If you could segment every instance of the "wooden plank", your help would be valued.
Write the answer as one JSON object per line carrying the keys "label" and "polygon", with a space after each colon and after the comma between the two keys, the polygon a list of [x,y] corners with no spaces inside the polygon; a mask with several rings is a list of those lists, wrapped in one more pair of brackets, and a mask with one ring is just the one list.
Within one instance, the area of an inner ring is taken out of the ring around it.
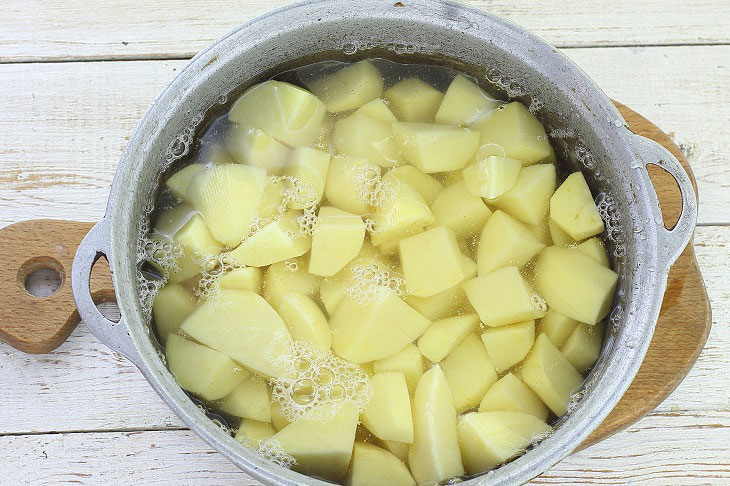
{"label": "wooden plank", "polygon": [[[61,218],[92,221],[102,216],[115,168],[130,133],[143,113],[169,79],[184,65],[184,61],[137,61],[0,65],[0,82],[4,96],[4,115],[0,121],[0,133],[8,134],[0,139],[0,226],[31,218]],[[700,224],[730,224],[730,167],[727,163],[726,135],[721,120],[730,120],[730,46],[678,47],[569,49],[564,51],[587,71],[609,95],[623,102],[651,120],[685,147],[699,184],[701,201]]]}
{"label": "wooden plank", "polygon": [[[211,0],[202,9],[200,2],[164,0],[151,4],[143,0],[126,1],[98,0],[91,5],[82,1],[45,0],[41,2],[17,0],[5,0],[0,18],[0,62],[15,62],[92,59],[153,59],[190,57],[216,39],[241,24],[263,13],[291,3],[287,0],[271,0],[264,2],[253,0]],[[730,4],[719,0],[697,0],[690,7],[682,0],[620,0],[582,1],[558,0],[542,5],[531,2],[516,2],[509,0],[467,0],[466,3],[514,21],[559,47],[582,46],[706,44],[730,42]]]}

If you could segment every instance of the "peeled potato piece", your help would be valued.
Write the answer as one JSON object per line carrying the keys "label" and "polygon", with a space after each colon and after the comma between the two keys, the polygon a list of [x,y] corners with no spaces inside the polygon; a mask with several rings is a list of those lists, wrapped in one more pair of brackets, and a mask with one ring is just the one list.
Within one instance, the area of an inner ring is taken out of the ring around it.
{"label": "peeled potato piece", "polygon": [[287,205],[284,204],[284,198],[286,193],[289,189],[289,183],[285,180],[276,178],[272,176],[268,178],[264,187],[262,199],[258,212],[259,218],[270,218],[275,217],[282,213],[286,210]]}
{"label": "peeled potato piece", "polygon": [[170,268],[168,272],[168,283],[179,283],[189,279],[201,272],[204,259],[220,254],[223,246],[214,239],[200,215],[195,214],[190,217],[185,225],[176,232],[173,238],[173,243],[179,245],[182,250],[182,256],[175,261],[177,268]]}
{"label": "peeled potato piece", "polygon": [[467,167],[463,170],[463,174],[466,184],[467,190],[472,194],[490,200],[496,199],[513,187],[522,168],[522,163],[515,159],[496,156],[488,156]]}
{"label": "peeled potato piece", "polygon": [[458,182],[445,188],[436,198],[431,206],[431,210],[435,220],[434,224],[438,226],[445,226],[453,230],[459,238],[478,233],[492,214],[491,210],[486,206],[482,199],[469,193],[464,180]]}
{"label": "peeled potato piece", "polygon": [[392,167],[399,164],[400,156],[400,149],[394,137],[391,125],[361,113],[355,113],[347,117],[339,120],[335,124],[333,137],[337,150],[343,154],[353,156],[364,157],[382,167]]}
{"label": "peeled potato piece", "polygon": [[396,457],[403,462],[407,462],[408,452],[409,448],[409,444],[402,443],[393,441],[382,441],[383,448],[387,450]]}
{"label": "peeled potato piece", "polygon": [[535,266],[535,281],[537,288],[550,307],[564,315],[588,324],[595,324],[607,315],[612,305],[614,292],[618,279],[618,274],[587,256],[574,250],[555,246],[545,248],[537,258]]}
{"label": "peeled potato piece", "polygon": [[168,335],[177,333],[181,323],[195,309],[195,303],[192,292],[178,284],[166,284],[158,293],[155,297],[153,304],[153,312],[155,327],[163,344],[167,341]]}
{"label": "peeled potato piece", "polygon": [[301,233],[298,219],[302,212],[291,210],[276,220],[271,222],[248,237],[234,250],[230,253],[230,257],[236,262],[250,266],[260,267],[288,259],[298,257],[309,251],[312,239],[310,235]]}
{"label": "peeled potato piece", "polygon": [[415,486],[415,483],[408,469],[403,462],[391,453],[374,445],[363,442],[356,442],[353,449],[352,463],[345,484],[349,486]]}
{"label": "peeled potato piece", "polygon": [[498,379],[495,369],[481,340],[474,334],[469,334],[461,342],[440,364],[446,377],[453,396],[455,407],[458,412],[477,406],[487,391]]}
{"label": "peeled potato piece", "polygon": [[432,204],[438,195],[444,188],[443,184],[427,174],[425,174],[411,165],[405,165],[394,168],[387,173],[391,176],[394,176],[399,182],[407,184],[417,191],[429,206]]}
{"label": "peeled potato piece", "polygon": [[254,420],[243,418],[236,432],[235,439],[249,447],[255,448],[260,440],[263,440],[271,437],[277,433],[276,429],[271,424]]}
{"label": "peeled potato piece", "polygon": [[253,291],[258,293],[261,287],[261,280],[262,272],[260,268],[254,267],[245,267],[243,268],[236,268],[222,275],[219,280],[220,287],[224,288]]}
{"label": "peeled potato piece", "polygon": [[468,125],[478,118],[500,105],[499,101],[492,98],[473,81],[460,74],[458,74],[450,84],[435,116],[436,123],[454,125]]}
{"label": "peeled potato piece", "polygon": [[488,353],[497,373],[501,374],[513,366],[522,361],[530,350],[535,340],[535,327],[534,320],[530,320],[510,325],[487,329],[481,336]]}
{"label": "peeled potato piece", "polygon": [[463,258],[453,231],[443,226],[439,226],[399,241],[400,258],[407,284],[415,296],[428,297],[448,289],[462,281],[466,277],[463,266]]}
{"label": "peeled potato piece", "polygon": [[604,266],[610,268],[610,261],[606,250],[605,245],[601,239],[597,237],[593,237],[574,247],[579,252],[589,257]]}
{"label": "peeled potato piece", "polygon": [[371,62],[366,60],[349,65],[331,74],[307,83],[307,87],[326,105],[328,111],[334,113],[356,109],[368,102],[381,96],[384,85],[383,79],[378,69]]}
{"label": "peeled potato piece", "polygon": [[545,333],[553,344],[560,349],[565,342],[579,323],[575,320],[561,314],[551,307],[540,321],[537,330],[537,334]]}
{"label": "peeled potato piece", "polygon": [[376,231],[371,237],[373,245],[379,246],[387,242],[419,231],[434,222],[434,218],[430,209],[418,192],[406,183],[399,181],[393,176],[386,174],[383,178],[384,183],[393,187],[395,194],[389,202],[377,208],[374,218]]}
{"label": "peeled potato piece", "polygon": [[329,277],[334,275],[347,265],[350,261],[358,255],[364,242],[366,227],[361,217],[334,207],[324,206],[319,209],[318,220],[313,232],[311,254],[309,266],[309,272],[320,276]]}
{"label": "peeled potato piece", "polygon": [[479,412],[500,411],[512,411],[530,414],[543,421],[547,419],[547,408],[537,395],[518,378],[513,373],[508,373],[490,387],[481,402],[479,408]]}
{"label": "peeled potato piece", "polygon": [[601,233],[604,229],[603,221],[595,205],[593,197],[582,173],[576,171],[566,179],[555,192],[550,201],[550,217],[558,226],[575,240],[581,240]]}
{"label": "peeled potato piece", "polygon": [[424,371],[424,362],[422,354],[414,344],[409,344],[401,351],[386,358],[373,362],[373,369],[375,373],[394,372],[402,372],[406,381],[409,394],[413,395],[417,385]]}
{"label": "peeled potato piece", "polygon": [[342,210],[361,215],[372,212],[363,196],[368,181],[381,175],[381,167],[361,157],[353,157],[338,155],[331,158],[325,189],[325,195],[330,205],[335,206]]}
{"label": "peeled potato piece", "polygon": [[173,173],[165,182],[165,184],[168,189],[174,196],[183,201],[188,201],[187,188],[194,177],[208,168],[204,164],[193,163]]}
{"label": "peeled potato piece", "polygon": [[417,387],[413,399],[414,441],[408,452],[408,463],[411,473],[418,484],[435,483],[464,473],[459,446],[456,424],[456,410],[449,385],[440,366],[436,365],[422,375]]}
{"label": "peeled potato piece", "polygon": [[550,246],[553,245],[547,218],[535,225],[524,223],[525,225],[536,238],[546,246]]}
{"label": "peeled potato piece", "polygon": [[278,312],[286,324],[292,336],[296,340],[304,340],[309,342],[319,349],[329,350],[331,343],[331,339],[330,330],[326,318],[317,304],[308,296],[301,293],[295,292],[293,293],[286,293],[282,295],[281,301]]}
{"label": "peeled potato piece", "polygon": [[471,130],[444,125],[421,123],[398,122],[392,124],[392,129],[403,158],[424,173],[432,173],[462,169],[475,155],[479,146],[479,133]]}
{"label": "peeled potato piece", "polygon": [[281,404],[277,401],[271,401],[270,407],[272,418],[272,423],[276,431],[280,431],[285,427],[290,424],[289,420],[285,417],[281,411]]}
{"label": "peeled potato piece", "polygon": [[545,313],[537,307],[533,300],[534,293],[515,266],[508,266],[466,281],[462,285],[470,302],[479,315],[482,322],[487,326],[494,327],[542,317]]}
{"label": "peeled potato piece", "polygon": [[418,347],[422,354],[428,359],[433,362],[440,362],[468,335],[476,331],[479,325],[479,320],[477,314],[466,314],[447,318],[434,322],[418,340]]}
{"label": "peeled potato piece", "polygon": [[500,210],[496,210],[485,224],[480,237],[477,253],[477,271],[481,275],[506,266],[522,266],[528,262],[546,246],[536,238],[529,229],[521,223]]}
{"label": "peeled potato piece", "polygon": [[517,219],[528,224],[537,225],[544,221],[549,209],[550,199],[555,189],[556,179],[556,172],[554,164],[536,164],[521,169],[513,186],[492,203],[498,208],[506,212]]}
{"label": "peeled potato piece", "polygon": [[473,312],[461,284],[457,284],[451,288],[429,297],[417,297],[410,295],[406,297],[405,301],[420,313],[432,320],[436,320],[455,315],[461,310],[468,312]]}
{"label": "peeled potato piece", "polygon": [[228,115],[229,120],[235,123],[246,124],[261,129],[279,141],[292,147],[308,146],[317,138],[322,127],[326,110],[325,105],[315,96],[306,90],[285,82],[270,80],[251,87],[235,102]]}
{"label": "peeled potato piece", "polygon": [[480,119],[472,123],[472,128],[478,129],[481,133],[481,148],[485,150],[485,145],[493,148],[491,155],[503,156],[519,160],[526,166],[536,163],[551,156],[553,151],[543,126],[537,118],[529,112],[521,102],[511,102],[492,110]]}
{"label": "peeled potato piece", "polygon": [[244,124],[234,124],[226,136],[225,142],[227,150],[237,162],[263,168],[271,174],[277,174],[286,166],[290,153],[290,149],[261,129]]}
{"label": "peeled potato piece", "polygon": [[172,333],[168,338],[166,346],[167,363],[170,371],[182,388],[207,400],[217,400],[227,395],[249,374],[224,354],[204,346],[195,343]]}
{"label": "peeled potato piece", "polygon": [[580,323],[574,330],[560,349],[562,353],[578,372],[584,373],[594,365],[600,355],[603,333],[603,325],[599,324],[592,326],[586,324]]}
{"label": "peeled potato piece", "polygon": [[263,422],[271,422],[270,399],[266,382],[260,377],[253,375],[249,375],[229,394],[217,403],[217,407],[224,412],[236,416],[255,420]]}
{"label": "peeled potato piece", "polygon": [[399,121],[397,119],[390,109],[387,104],[381,97],[368,102],[356,110],[355,113],[366,115],[389,125],[393,122]]}
{"label": "peeled potato piece", "polygon": [[410,399],[405,377],[402,372],[385,372],[377,373],[371,377],[372,397],[361,414],[361,421],[373,435],[382,440],[389,440],[409,444],[413,442],[413,423]]}
{"label": "peeled potato piece", "polygon": [[263,295],[270,305],[275,309],[279,309],[282,297],[285,293],[292,292],[298,292],[313,298],[316,297],[322,278],[311,274],[306,271],[307,265],[306,261],[302,258],[296,258],[285,262],[278,262],[271,265],[267,268],[264,276]]}
{"label": "peeled potato piece", "polygon": [[287,175],[295,179],[294,190],[300,200],[290,201],[289,206],[295,209],[302,209],[313,204],[317,204],[322,200],[330,162],[330,154],[323,151],[305,147],[294,149],[291,155],[288,166],[286,170]]}
{"label": "peeled potato piece", "polygon": [[552,242],[556,246],[566,247],[575,246],[577,242],[571,236],[561,229],[559,225],[552,220],[552,219],[548,217],[548,226]]}
{"label": "peeled potato piece", "polygon": [[432,122],[444,96],[440,91],[421,80],[417,78],[407,78],[397,83],[386,90],[383,96],[388,103],[390,108],[399,120],[407,122]]}
{"label": "peeled potato piece", "polygon": [[582,377],[561,353],[550,341],[545,334],[540,334],[537,338],[533,347],[523,362],[521,374],[521,380],[533,390],[540,398],[557,416],[561,416],[566,412],[567,406],[571,393],[577,390],[583,380]]}

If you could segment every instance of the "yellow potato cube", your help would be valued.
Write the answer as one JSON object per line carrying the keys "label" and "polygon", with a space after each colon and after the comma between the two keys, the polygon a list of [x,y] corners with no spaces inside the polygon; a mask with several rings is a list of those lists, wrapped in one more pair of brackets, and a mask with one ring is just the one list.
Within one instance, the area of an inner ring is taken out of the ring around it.
{"label": "yellow potato cube", "polygon": [[290,424],[289,420],[282,414],[281,409],[281,404],[276,401],[271,401],[270,407],[272,418],[272,423],[277,432]]}
{"label": "yellow potato cube", "polygon": [[294,190],[300,200],[293,201],[289,203],[290,208],[301,209],[312,204],[318,204],[322,198],[327,177],[330,160],[330,154],[326,152],[306,147],[302,147],[294,150],[291,155],[288,166],[285,173],[296,180]]}
{"label": "yellow potato cube", "polygon": [[477,253],[477,268],[479,276],[506,266],[522,266],[528,262],[546,246],[536,238],[530,230],[521,223],[500,210],[496,210],[485,224],[480,237]]}
{"label": "yellow potato cube", "polygon": [[383,91],[384,81],[377,67],[369,61],[365,60],[344,67],[333,73],[307,83],[307,87],[326,105],[328,111],[334,113],[356,109],[368,102],[381,96]]}
{"label": "yellow potato cube", "polygon": [[342,269],[354,258],[358,255],[363,245],[366,231],[365,224],[360,216],[332,207],[324,206],[319,209],[318,220],[313,233],[309,272],[313,274],[328,277],[333,276]]}
{"label": "yellow potato cube", "polygon": [[606,316],[610,310],[618,277],[617,273],[579,252],[565,248],[555,246],[545,248],[537,258],[535,266],[535,283],[538,290],[551,308],[580,322],[595,324]]}
{"label": "yellow potato cube", "polygon": [[261,204],[266,180],[266,171],[258,167],[236,164],[226,164],[217,166],[199,174],[190,184],[188,188],[188,195],[192,204],[201,214],[213,237],[227,246],[234,247],[239,244],[248,231]]}
{"label": "yellow potato cube", "polygon": [[227,355],[247,368],[265,376],[272,377],[285,376],[286,371],[281,369],[276,362],[289,355],[291,336],[284,322],[265,300],[255,292],[229,289],[221,289],[218,299],[205,302],[194,311],[181,325],[181,331],[195,340]]}
{"label": "yellow potato cube", "polygon": [[456,348],[440,363],[452,393],[456,410],[460,413],[466,410],[477,406],[489,388],[497,381],[498,377],[494,367],[482,342],[477,335],[472,333],[466,336]]}
{"label": "yellow potato cube", "polygon": [[561,352],[579,373],[584,373],[590,369],[598,359],[600,355],[603,335],[603,325],[599,323],[593,326],[581,323],[576,326],[576,327],[561,348]]}
{"label": "yellow potato cube", "polygon": [[577,251],[591,258],[602,265],[610,268],[610,261],[603,241],[597,237],[593,237],[574,247]]}
{"label": "yellow potato cube", "polygon": [[393,441],[382,441],[383,447],[400,460],[405,463],[408,457],[409,444],[402,443]]}
{"label": "yellow potato cube", "polygon": [[183,201],[188,201],[187,189],[191,181],[199,174],[207,169],[205,165],[197,163],[193,163],[173,173],[165,182],[167,189],[177,198]]}
{"label": "yellow potato cube", "polygon": [[549,209],[550,199],[555,189],[556,181],[556,172],[554,164],[537,164],[521,169],[513,186],[492,203],[496,206],[522,222],[534,225],[539,224],[545,220]]}
{"label": "yellow potato cube", "polygon": [[195,302],[192,292],[178,284],[166,284],[158,293],[154,298],[153,307],[153,314],[155,327],[162,343],[165,344],[169,334],[176,334],[182,322],[195,309]]}
{"label": "yellow potato cube", "polygon": [[414,295],[420,297],[428,297],[444,291],[462,281],[465,277],[463,265],[463,257],[460,251],[453,231],[443,226],[439,226],[413,236],[400,240],[399,252],[404,275],[408,285]]}
{"label": "yellow potato cube", "polygon": [[519,323],[488,329],[481,336],[491,361],[494,365],[496,372],[501,374],[513,366],[522,361],[530,350],[535,340],[535,325],[534,320],[530,320]]}
{"label": "yellow potato cube", "polygon": [[235,439],[249,447],[255,448],[261,440],[267,439],[276,434],[277,430],[269,423],[261,422],[254,420],[243,418],[236,432]]}
{"label": "yellow potato cube", "polygon": [[383,96],[388,103],[391,110],[400,121],[411,122],[432,122],[444,96],[440,91],[421,80],[417,78],[407,78],[397,83],[386,90]]}
{"label": "yellow potato cube", "polygon": [[316,299],[321,280],[322,282],[322,278],[311,274],[306,271],[307,263],[302,257],[282,262],[278,262],[269,266],[264,275],[263,295],[270,305],[275,309],[279,309],[283,294],[291,292],[298,292]]}
{"label": "yellow potato cube", "polygon": [[188,340],[175,334],[169,334],[166,346],[166,356],[169,369],[181,387],[193,394],[208,400],[217,400],[227,395],[249,374],[235,363],[226,355]]}
{"label": "yellow potato cube", "polygon": [[264,188],[262,199],[258,212],[258,216],[263,219],[275,217],[285,212],[287,206],[284,202],[285,191],[289,190],[287,181],[273,177],[269,177]]}
{"label": "yellow potato cube", "polygon": [[394,137],[390,124],[360,113],[355,113],[347,117],[339,120],[335,124],[333,137],[336,148],[341,153],[352,156],[364,157],[382,167],[392,167],[399,164],[400,156],[400,149]]}
{"label": "yellow potato cube", "polygon": [[456,410],[450,389],[441,367],[437,365],[424,373],[417,386],[413,400],[414,440],[408,451],[408,463],[411,473],[418,484],[435,483],[464,473],[459,447],[456,425]]}
{"label": "yellow potato cube", "polygon": [[385,123],[389,125],[393,122],[399,121],[397,119],[390,109],[387,104],[381,97],[368,102],[356,110],[355,113],[365,115]]}
{"label": "yellow potato cube", "polygon": [[350,470],[344,484],[348,486],[412,486],[416,485],[408,469],[403,462],[391,453],[374,445],[363,442],[355,442]]}
{"label": "yellow potato cube", "polygon": [[385,184],[389,184],[396,188],[396,194],[389,202],[377,208],[374,217],[376,231],[371,238],[373,245],[378,246],[384,243],[413,233],[418,231],[434,222],[434,217],[429,207],[416,190],[406,183],[400,182],[393,176],[386,174],[382,179]]}
{"label": "yellow potato cube", "polygon": [[424,173],[432,173],[462,169],[475,155],[479,146],[479,133],[471,130],[444,125],[424,123],[398,122],[392,124],[392,129],[403,158]]}
{"label": "yellow potato cube", "polygon": [[330,330],[326,318],[317,304],[309,297],[309,296],[296,292],[283,294],[278,311],[280,315],[286,324],[292,336],[296,340],[303,340],[312,343],[315,347],[325,350],[329,350],[331,345],[331,339]]}
{"label": "yellow potato cube", "polygon": [[525,227],[527,227],[534,236],[546,246],[550,246],[553,245],[548,222],[547,218],[535,225],[524,223]]}
{"label": "yellow potato cube", "polygon": [[558,188],[550,199],[550,217],[558,226],[575,240],[579,240],[599,234],[604,230],[603,221],[595,205],[593,197],[582,173],[576,172],[569,176]]}
{"label": "yellow potato cube", "polygon": [[407,184],[417,191],[429,206],[432,204],[440,192],[444,189],[443,185],[433,177],[423,173],[412,165],[405,165],[391,169],[388,173],[396,178],[399,182]]}
{"label": "yellow potato cube", "polygon": [[499,101],[492,98],[474,82],[464,76],[459,74],[454,79],[449,86],[435,116],[436,123],[454,125],[468,125],[488,112],[500,105]]}
{"label": "yellow potato cube", "polygon": [[288,259],[298,257],[309,251],[312,239],[310,235],[300,233],[300,226],[297,220],[302,212],[291,210],[278,219],[268,224],[248,237],[234,250],[230,254],[231,259],[241,264],[251,266],[260,267]]}
{"label": "yellow potato cube", "polygon": [[260,268],[254,267],[245,267],[243,268],[236,268],[222,275],[219,280],[220,287],[224,288],[253,291],[258,293],[260,291],[261,285],[262,272]]}
{"label": "yellow potato cube", "polygon": [[502,411],[511,411],[525,413],[532,415],[543,421],[547,419],[548,412],[547,408],[537,395],[518,378],[512,373],[508,373],[489,388],[479,406],[479,412]]}
{"label": "yellow potato cube", "polygon": [[403,373],[406,381],[410,396],[415,392],[416,387],[424,371],[424,362],[423,357],[418,348],[413,344],[409,344],[402,350],[386,358],[373,362],[373,369],[374,373],[397,372]]}
{"label": "yellow potato cube", "polygon": [[228,151],[238,163],[251,165],[263,168],[270,174],[279,174],[286,165],[291,151],[288,147],[262,130],[243,123],[233,125],[225,138],[225,146]]}
{"label": "yellow potato cube", "polygon": [[405,301],[416,310],[431,320],[436,320],[455,315],[461,310],[468,312],[473,312],[461,284],[457,284],[449,289],[429,297],[418,297],[410,295],[406,297]]}
{"label": "yellow potato cube", "polygon": [[513,187],[521,170],[522,166],[521,162],[515,159],[496,156],[488,156],[467,167],[463,171],[463,176],[466,183],[467,190],[473,195],[493,200],[499,197]]}
{"label": "yellow potato cube", "polygon": [[568,247],[572,246],[576,246],[577,242],[570,235],[565,232],[550,218],[548,218],[548,226],[552,242],[555,246]]}
{"label": "yellow potato cube", "polygon": [[467,335],[471,334],[477,330],[479,326],[478,314],[466,314],[447,318],[434,322],[418,340],[418,347],[422,354],[428,359],[433,362],[440,362],[459,345]]}
{"label": "yellow potato cube", "polygon": [[202,263],[205,259],[219,254],[222,249],[222,245],[214,239],[205,223],[200,215],[194,214],[181,229],[176,232],[173,238],[173,243],[178,244],[182,250],[182,256],[176,260],[177,269],[169,269],[168,283],[178,283],[189,279],[201,272],[202,268]]}
{"label": "yellow potato cube", "polygon": [[391,290],[381,286],[375,293],[374,301],[363,304],[355,301],[348,296],[343,297],[330,320],[330,327],[332,331],[332,348],[342,358],[359,363],[383,359],[400,351],[420,336],[430,324],[430,321],[405,303]]}
{"label": "yellow potato cube", "polygon": [[311,93],[306,90],[285,82],[270,80],[251,87],[235,102],[228,115],[230,121],[240,124],[246,124],[261,129],[282,143],[294,147],[308,146],[320,135],[326,111],[324,103]]}
{"label": "yellow potato cube", "polygon": [[539,309],[533,301],[534,292],[518,271],[517,267],[508,266],[477,277],[467,281],[462,284],[468,299],[479,315],[482,322],[487,326],[494,327],[542,317],[545,313]]}
{"label": "yellow potato cube", "polygon": [[260,377],[253,375],[249,375],[228,395],[221,400],[216,405],[220,410],[234,416],[265,422],[271,422],[270,398],[266,382]]}
{"label": "yellow potato cube", "polygon": [[551,342],[545,334],[540,334],[537,338],[533,347],[523,362],[521,373],[521,379],[557,416],[561,416],[565,413],[571,394],[579,388],[583,380],[580,374]]}
{"label": "yellow potato cube", "polygon": [[533,438],[551,429],[544,421],[531,415],[517,412],[484,412],[482,413],[469,413],[461,418],[458,425],[458,434],[462,455],[467,473],[474,474],[492,469],[512,458],[523,453],[531,444]]}
{"label": "yellow potato cube", "polygon": [[536,163],[552,155],[553,151],[543,127],[539,120],[520,102],[511,102],[490,111],[483,117],[472,123],[472,127],[481,131],[481,147],[490,146],[494,151],[488,155],[503,156],[519,160],[526,166]]}
{"label": "yellow potato cube", "polygon": [[364,158],[343,156],[338,155],[331,158],[325,190],[325,195],[330,205],[335,206],[342,210],[362,215],[373,211],[367,204],[367,199],[362,197],[368,181],[373,179],[380,175],[381,171],[380,167]]}
{"label": "yellow potato cube", "polygon": [[561,314],[551,307],[542,319],[540,319],[537,330],[537,334],[545,333],[553,344],[560,349],[565,342],[579,323],[575,320]]}
{"label": "yellow potato cube", "polygon": [[334,481],[338,481],[344,477],[351,459],[358,419],[358,412],[352,405],[344,404],[333,418],[325,421],[301,419],[286,426],[273,437],[289,455],[295,458],[298,464],[292,468],[307,475],[323,478]]}
{"label": "yellow potato cube", "polygon": [[436,226],[445,226],[453,230],[459,239],[476,233],[480,231],[492,213],[480,197],[468,193],[464,179],[447,187],[437,196],[431,207]]}
{"label": "yellow potato cube", "polygon": [[332,277],[323,279],[320,285],[319,294],[320,301],[321,301],[327,312],[328,316],[332,315],[344,295],[345,288],[343,286],[344,279],[337,278],[339,274]]}
{"label": "yellow potato cube", "polygon": [[371,377],[372,397],[361,414],[360,419],[370,432],[381,440],[390,440],[409,444],[413,442],[413,423],[410,399],[405,377],[402,372],[385,372],[377,373]]}

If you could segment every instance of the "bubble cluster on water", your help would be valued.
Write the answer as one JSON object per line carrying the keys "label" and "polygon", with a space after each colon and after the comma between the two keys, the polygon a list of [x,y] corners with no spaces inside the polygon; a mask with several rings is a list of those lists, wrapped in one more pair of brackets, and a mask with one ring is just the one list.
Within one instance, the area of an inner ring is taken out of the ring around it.
{"label": "bubble cluster on water", "polygon": [[624,311],[623,307],[621,303],[617,303],[610,313],[608,321],[610,324],[610,332],[616,335],[619,331],[621,322],[623,319]]}
{"label": "bubble cluster on water", "polygon": [[350,268],[352,279],[352,285],[345,288],[345,294],[353,301],[360,304],[365,305],[376,301],[385,289],[393,292],[402,298],[409,294],[405,277],[375,261],[371,261],[358,262],[354,263]]}
{"label": "bubble cluster on water", "polygon": [[486,80],[506,93],[508,98],[512,99],[527,94],[527,88],[521,83],[508,75],[502,73],[498,70],[493,68],[489,70],[486,76]]}
{"label": "bubble cluster on water", "polygon": [[147,275],[139,269],[136,272],[136,278],[140,304],[142,313],[144,318],[147,322],[151,321],[153,304],[155,298],[164,285],[166,284],[167,280],[163,278],[155,278]]}
{"label": "bubble cluster on water", "polygon": [[138,262],[148,261],[157,268],[166,276],[171,272],[179,271],[178,260],[183,257],[184,253],[182,246],[175,242],[160,238],[152,238],[146,237],[140,239],[140,246],[137,257]]}
{"label": "bubble cluster on water", "polygon": [[543,297],[537,294],[532,294],[530,301],[532,306],[536,311],[543,312],[547,312],[548,308],[547,304]]}
{"label": "bubble cluster on water", "polygon": [[388,50],[397,54],[413,54],[421,52],[430,53],[440,50],[441,46],[437,44],[429,44],[419,45],[407,43],[395,42],[378,42],[354,40],[346,42],[342,45],[342,52],[346,55],[354,55],[360,51],[381,48]]}
{"label": "bubble cluster on water", "polygon": [[293,261],[285,261],[284,264],[285,268],[289,271],[293,273],[298,271],[299,267],[297,262]]}
{"label": "bubble cluster on water", "polygon": [[204,120],[204,113],[199,113],[191,119],[190,123],[168,146],[165,152],[165,163],[162,170],[165,170],[172,165],[175,161],[179,160],[188,155],[195,139],[195,133],[198,127]]}
{"label": "bubble cluster on water", "polygon": [[222,276],[233,271],[235,269],[244,268],[244,265],[240,264],[230,257],[230,252],[226,252],[216,255],[203,257],[198,255],[194,256],[193,261],[199,264],[201,269],[200,277],[196,286],[193,290],[194,295],[200,299],[210,301],[216,299],[220,292],[220,280]]}
{"label": "bubble cluster on water", "polygon": [[257,454],[270,461],[278,465],[289,469],[298,464],[295,458],[288,454],[277,439],[273,437],[259,440],[254,450]]}
{"label": "bubble cluster on water", "polygon": [[560,128],[556,128],[549,131],[549,136],[556,139],[575,138],[575,131],[571,128],[566,129]]}
{"label": "bubble cluster on water", "polygon": [[365,165],[360,165],[353,168],[356,173],[354,179],[357,189],[357,198],[362,202],[370,206],[379,207],[383,207],[390,203],[396,196],[400,188],[396,178],[383,179],[379,173],[372,168]]}
{"label": "bubble cluster on water", "polygon": [[531,442],[532,447],[535,447],[548,438],[554,433],[554,429],[550,427],[550,429],[544,431],[532,437]]}
{"label": "bubble cluster on water", "polygon": [[540,110],[544,108],[545,104],[543,101],[535,97],[531,97],[530,103],[528,107],[528,110],[531,114],[536,115]]}
{"label": "bubble cluster on water", "polygon": [[614,245],[613,254],[616,261],[621,261],[625,256],[625,249],[626,235],[622,227],[617,205],[611,196],[602,191],[595,197],[595,205],[604,223],[606,239]]}

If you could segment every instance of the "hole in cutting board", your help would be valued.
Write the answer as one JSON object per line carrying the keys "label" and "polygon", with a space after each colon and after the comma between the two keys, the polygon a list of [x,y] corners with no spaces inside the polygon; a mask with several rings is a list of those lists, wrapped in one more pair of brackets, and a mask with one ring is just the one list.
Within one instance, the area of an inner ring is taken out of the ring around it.
{"label": "hole in cutting board", "polygon": [[22,264],[18,272],[18,285],[29,295],[38,298],[47,298],[52,296],[58,292],[64,284],[65,278],[65,274],[62,264],[52,257],[35,257],[28,260]]}

